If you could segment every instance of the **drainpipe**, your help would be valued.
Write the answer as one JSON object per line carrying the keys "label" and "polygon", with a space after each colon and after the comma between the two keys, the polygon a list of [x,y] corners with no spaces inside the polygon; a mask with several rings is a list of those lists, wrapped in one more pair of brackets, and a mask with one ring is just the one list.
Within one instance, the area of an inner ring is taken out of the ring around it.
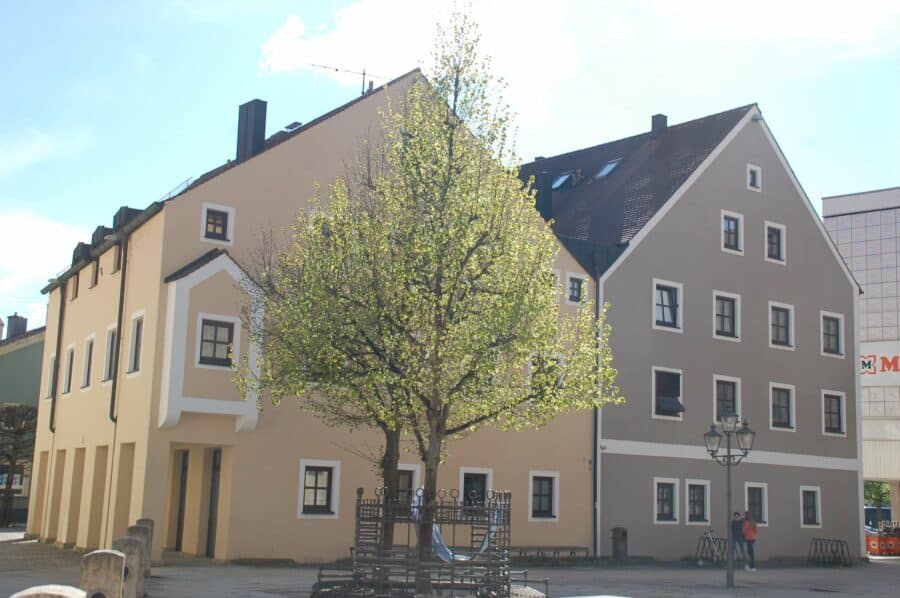
{"label": "drainpipe", "polygon": [[60,359],[62,336],[65,311],[65,306],[67,299],[67,281],[62,281],[58,288],[60,293],[55,352],[53,371],[50,373],[51,377],[50,383],[52,389],[49,422],[49,429],[51,433],[55,433],[55,422],[56,404],[58,392],[58,375],[60,363]]}
{"label": "drainpipe", "polygon": [[[599,540],[598,535],[599,513],[600,506],[598,489],[599,471],[599,408],[595,407],[592,411],[593,418],[592,435],[593,464],[592,473],[592,545],[594,557],[599,557]],[[599,321],[601,306],[600,278],[596,252],[593,259],[595,288],[595,302],[594,311],[595,321]],[[601,367],[598,360],[597,369]]]}
{"label": "drainpipe", "polygon": [[122,326],[123,324],[124,300],[126,280],[128,248],[130,236],[128,232],[120,242],[120,284],[118,304],[114,358],[112,369],[112,375],[110,400],[109,409],[109,418],[111,422],[117,423],[116,404],[119,374],[118,373],[120,357],[121,341],[123,334]]}

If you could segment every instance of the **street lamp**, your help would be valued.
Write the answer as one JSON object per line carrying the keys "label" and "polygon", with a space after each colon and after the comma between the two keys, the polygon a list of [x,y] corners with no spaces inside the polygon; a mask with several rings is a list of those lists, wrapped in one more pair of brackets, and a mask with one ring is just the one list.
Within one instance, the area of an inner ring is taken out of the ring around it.
{"label": "street lamp", "polygon": [[[746,418],[738,429],[739,416],[735,414],[719,416],[719,422],[722,432],[717,431],[716,423],[711,425],[709,431],[703,435],[706,449],[712,458],[718,463],[726,468],[726,530],[727,570],[726,577],[727,587],[734,587],[734,552],[732,548],[732,531],[731,527],[732,507],[732,493],[731,472],[732,466],[736,466],[749,454],[753,447],[755,436],[755,432],[749,427]],[[738,451],[733,453],[732,448],[732,436],[737,436]],[[724,455],[719,453],[724,435],[726,443]]]}

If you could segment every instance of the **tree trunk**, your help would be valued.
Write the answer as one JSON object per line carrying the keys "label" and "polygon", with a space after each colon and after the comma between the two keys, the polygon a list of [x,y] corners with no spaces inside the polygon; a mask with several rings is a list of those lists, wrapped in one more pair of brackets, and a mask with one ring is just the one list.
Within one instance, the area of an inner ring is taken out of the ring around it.
{"label": "tree trunk", "polygon": [[399,491],[399,474],[398,469],[400,449],[400,431],[383,428],[385,439],[385,445],[380,465],[384,488],[383,501],[383,524],[382,545],[383,549],[389,549],[394,544],[394,521],[398,514],[394,512],[397,508],[407,508],[407,514],[411,505],[402,505],[398,503]]}
{"label": "tree trunk", "polygon": [[11,458],[8,462],[7,476],[2,499],[2,506],[0,506],[0,527],[6,527],[10,525],[11,521],[13,501],[12,485],[17,463],[17,459]]}
{"label": "tree trunk", "polygon": [[[425,477],[422,507],[420,511],[420,517],[418,539],[418,565],[416,577],[416,596],[432,596],[430,566],[432,559],[432,533],[435,516],[435,506],[437,502],[437,478],[440,459],[441,438],[434,438],[435,434],[430,440],[428,450],[424,458]],[[424,570],[421,565],[425,565]]]}

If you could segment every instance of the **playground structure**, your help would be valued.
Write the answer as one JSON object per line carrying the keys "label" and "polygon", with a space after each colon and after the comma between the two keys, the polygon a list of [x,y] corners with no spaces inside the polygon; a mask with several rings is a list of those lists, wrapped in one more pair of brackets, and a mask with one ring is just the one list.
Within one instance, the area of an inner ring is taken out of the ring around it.
{"label": "playground structure", "polygon": [[[511,492],[488,491],[484,497],[474,495],[464,498],[455,490],[439,492],[436,500],[429,505],[424,503],[421,488],[411,496],[391,497],[382,489],[369,498],[364,497],[363,488],[358,488],[357,493],[355,538],[351,554],[351,565],[343,568],[330,567],[321,568],[312,596],[414,596],[417,576],[428,576],[434,593],[498,597],[510,597],[510,520]],[[419,522],[427,508],[433,513],[432,542],[432,557],[424,562],[417,559]]]}

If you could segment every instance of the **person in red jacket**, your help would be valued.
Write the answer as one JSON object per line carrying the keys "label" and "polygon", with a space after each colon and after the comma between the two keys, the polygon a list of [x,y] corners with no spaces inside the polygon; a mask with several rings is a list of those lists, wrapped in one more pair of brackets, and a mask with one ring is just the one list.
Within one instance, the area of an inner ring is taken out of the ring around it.
{"label": "person in red jacket", "polygon": [[745,565],[745,570],[752,572],[756,572],[755,563],[755,554],[754,549],[758,531],[756,523],[751,512],[747,511],[745,515],[743,526],[743,534],[746,546],[747,554],[750,562]]}

